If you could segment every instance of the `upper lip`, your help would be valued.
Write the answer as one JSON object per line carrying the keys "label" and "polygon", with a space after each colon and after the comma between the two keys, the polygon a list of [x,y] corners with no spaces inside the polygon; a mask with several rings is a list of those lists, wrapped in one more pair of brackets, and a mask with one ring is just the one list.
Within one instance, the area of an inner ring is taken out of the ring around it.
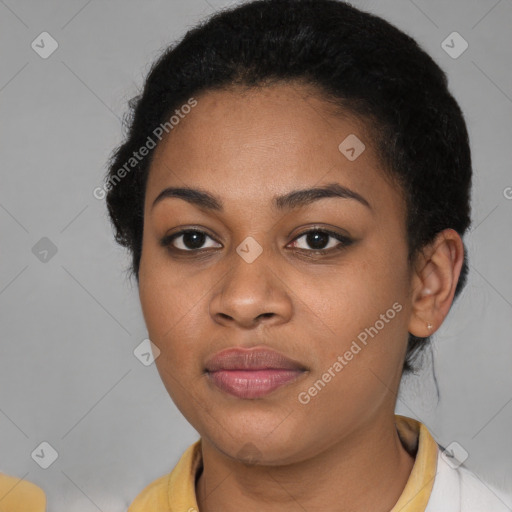
{"label": "upper lip", "polygon": [[222,370],[256,370],[273,369],[296,370],[306,370],[306,368],[298,362],[289,358],[278,352],[268,348],[262,347],[245,348],[237,347],[233,347],[219,352],[210,357],[206,363],[206,371],[210,372]]}

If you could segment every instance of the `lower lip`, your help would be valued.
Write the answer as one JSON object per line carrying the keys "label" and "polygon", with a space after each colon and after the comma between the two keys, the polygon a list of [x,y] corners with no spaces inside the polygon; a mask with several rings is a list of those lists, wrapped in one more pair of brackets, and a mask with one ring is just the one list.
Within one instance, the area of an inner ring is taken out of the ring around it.
{"label": "lower lip", "polygon": [[208,373],[209,378],[217,387],[226,392],[237,397],[245,399],[258,398],[265,396],[277,389],[295,380],[305,372],[298,370],[268,369],[262,370],[221,370]]}

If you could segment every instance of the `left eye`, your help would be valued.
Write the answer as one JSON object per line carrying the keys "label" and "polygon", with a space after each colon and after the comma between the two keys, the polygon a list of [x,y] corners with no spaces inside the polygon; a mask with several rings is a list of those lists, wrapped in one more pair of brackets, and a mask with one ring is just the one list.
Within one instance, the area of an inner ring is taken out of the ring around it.
{"label": "left eye", "polygon": [[[299,249],[308,251],[309,252],[329,252],[330,249],[338,249],[349,245],[353,241],[346,236],[326,230],[314,229],[305,232],[295,238],[294,243],[304,237],[308,245],[313,246],[313,250],[310,250],[299,247]],[[327,242],[329,238],[333,239],[330,247]]]}

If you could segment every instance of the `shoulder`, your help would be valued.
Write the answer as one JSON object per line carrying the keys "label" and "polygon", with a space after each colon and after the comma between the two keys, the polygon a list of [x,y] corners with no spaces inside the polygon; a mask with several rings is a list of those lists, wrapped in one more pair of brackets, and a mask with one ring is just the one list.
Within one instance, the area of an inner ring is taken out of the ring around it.
{"label": "shoulder", "polygon": [[457,465],[444,457],[442,452],[439,448],[438,455],[437,470],[431,495],[425,512],[436,512],[440,510],[448,512],[490,512],[510,512],[512,508],[512,493],[510,489],[506,490],[499,488],[483,479],[465,467]]}
{"label": "shoulder", "polygon": [[14,477],[8,475],[0,472],[0,495],[2,511],[11,512],[46,512],[46,497],[44,492],[41,488],[29,481]]}
{"label": "shoulder", "polygon": [[494,512],[509,512],[512,508],[512,493],[510,488],[507,490],[500,488],[467,469],[462,467],[458,469],[460,477],[461,501],[462,510],[478,511],[491,510]]}
{"label": "shoulder", "polygon": [[142,490],[129,507],[127,512],[143,512],[148,510],[166,512],[169,510],[168,495],[168,490],[170,474],[167,474],[157,479]]}
{"label": "shoulder", "polygon": [[187,448],[172,471],[156,480],[146,487],[136,498],[129,507],[128,512],[170,512],[171,508],[171,501],[174,510],[178,510],[186,512],[197,509],[195,490],[195,480],[202,465],[201,439]]}

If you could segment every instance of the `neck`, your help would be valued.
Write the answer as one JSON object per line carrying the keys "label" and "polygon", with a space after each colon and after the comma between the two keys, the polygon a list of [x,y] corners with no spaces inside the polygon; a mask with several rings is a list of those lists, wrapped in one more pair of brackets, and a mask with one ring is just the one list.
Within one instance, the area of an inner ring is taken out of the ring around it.
{"label": "neck", "polygon": [[335,510],[339,512],[355,512],[371,510],[377,512],[389,512],[398,500],[406,484],[415,460],[401,444],[394,422],[394,414],[377,421],[373,418],[371,423],[362,426],[314,456],[305,460],[284,466],[246,465],[226,456],[207,440],[202,438],[203,470],[196,484],[196,493],[199,510],[205,512],[220,510],[227,512],[244,510],[249,512],[253,511],[284,512],[300,510]]}

